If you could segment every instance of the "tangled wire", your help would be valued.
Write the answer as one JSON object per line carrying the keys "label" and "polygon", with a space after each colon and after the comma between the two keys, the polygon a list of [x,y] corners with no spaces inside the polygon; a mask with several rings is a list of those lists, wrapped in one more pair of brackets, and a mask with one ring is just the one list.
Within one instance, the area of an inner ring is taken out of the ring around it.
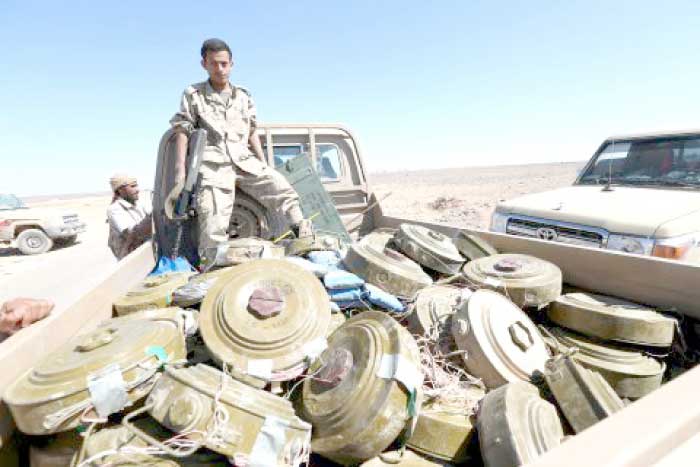
{"label": "tangled wire", "polygon": [[485,387],[482,381],[466,372],[463,367],[463,359],[467,358],[466,351],[457,349],[450,330],[451,316],[432,316],[433,325],[421,336],[416,337],[421,359],[421,368],[424,375],[423,391],[425,399],[424,412],[437,412],[470,415],[474,413],[477,403],[485,393]]}

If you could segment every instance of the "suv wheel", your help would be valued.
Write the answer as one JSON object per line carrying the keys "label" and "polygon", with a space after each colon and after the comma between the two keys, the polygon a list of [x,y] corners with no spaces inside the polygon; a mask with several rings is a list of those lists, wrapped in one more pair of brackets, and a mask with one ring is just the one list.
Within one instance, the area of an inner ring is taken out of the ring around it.
{"label": "suv wheel", "polygon": [[42,230],[36,229],[28,229],[21,232],[17,237],[17,246],[22,253],[26,255],[40,254],[48,251],[53,247],[53,242]]}
{"label": "suv wheel", "polygon": [[237,190],[235,198],[235,202],[229,225],[229,238],[246,238],[251,237],[268,238],[270,235],[270,221],[266,212],[265,208],[251,197]]}

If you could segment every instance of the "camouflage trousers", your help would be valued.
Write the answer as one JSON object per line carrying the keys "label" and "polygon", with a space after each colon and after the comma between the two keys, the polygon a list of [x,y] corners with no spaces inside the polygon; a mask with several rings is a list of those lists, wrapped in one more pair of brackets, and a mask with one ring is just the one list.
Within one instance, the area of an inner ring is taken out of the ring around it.
{"label": "camouflage trousers", "polygon": [[200,169],[201,180],[197,198],[197,213],[199,235],[198,250],[202,263],[214,260],[217,248],[228,240],[228,230],[235,199],[235,186],[260,203],[267,210],[284,214],[290,224],[297,224],[304,218],[299,205],[298,195],[286,179],[277,171],[266,165],[262,167],[254,174],[237,169],[230,163],[222,164],[204,161]]}

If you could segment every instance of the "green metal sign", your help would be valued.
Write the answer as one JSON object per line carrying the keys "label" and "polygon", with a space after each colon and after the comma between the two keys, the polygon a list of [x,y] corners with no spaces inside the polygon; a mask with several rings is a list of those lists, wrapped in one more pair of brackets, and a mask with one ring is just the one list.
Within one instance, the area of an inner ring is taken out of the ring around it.
{"label": "green metal sign", "polygon": [[302,154],[277,167],[278,171],[283,174],[299,195],[302,212],[307,219],[313,217],[313,222],[315,229],[318,233],[334,235],[348,243],[352,241],[329,194],[324,187],[312,165],[308,155]]}

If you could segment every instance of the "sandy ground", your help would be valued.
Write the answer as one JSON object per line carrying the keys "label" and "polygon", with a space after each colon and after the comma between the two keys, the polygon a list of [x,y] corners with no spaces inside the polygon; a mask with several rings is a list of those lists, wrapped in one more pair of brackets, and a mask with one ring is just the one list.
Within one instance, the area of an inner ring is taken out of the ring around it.
{"label": "sandy ground", "polygon": [[[467,227],[487,228],[492,210],[499,201],[527,193],[546,190],[571,184],[582,163],[561,163],[500,167],[447,169],[424,171],[376,173],[369,176],[371,187],[381,199],[391,193],[381,204],[387,214],[420,220],[449,223]],[[23,256],[14,248],[0,247],[0,302],[15,296],[51,298],[59,304],[73,302],[90,283],[99,283],[102,274],[115,260],[107,246],[108,227],[105,222],[105,211],[111,199],[109,196],[88,195],[69,199],[42,199],[27,202],[31,206],[76,212],[87,224],[87,231],[80,235],[77,244],[36,256]]]}
{"label": "sandy ground", "polygon": [[463,227],[488,229],[491,213],[499,201],[514,198],[524,194],[549,190],[569,185],[573,182],[584,163],[537,164],[497,167],[461,168],[418,171],[376,173],[369,176],[370,187],[380,199],[387,197],[380,203],[385,213],[393,216],[409,218],[424,221],[447,223]]}

